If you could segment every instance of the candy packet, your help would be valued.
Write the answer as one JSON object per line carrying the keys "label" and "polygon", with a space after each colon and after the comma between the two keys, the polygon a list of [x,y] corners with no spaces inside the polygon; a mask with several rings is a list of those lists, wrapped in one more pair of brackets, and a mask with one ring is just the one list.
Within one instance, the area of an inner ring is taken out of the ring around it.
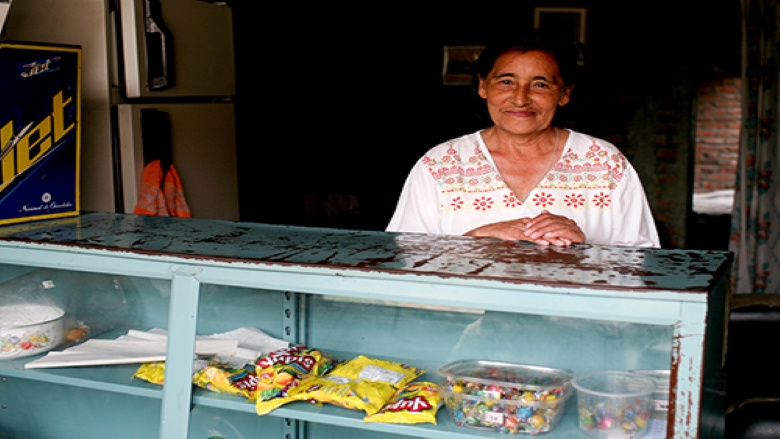
{"label": "candy packet", "polygon": [[257,415],[266,414],[283,405],[295,401],[306,401],[318,404],[326,403],[353,410],[361,410],[368,414],[373,414],[380,410],[393,395],[396,391],[393,387],[386,384],[366,381],[355,381],[313,376],[301,381],[299,385],[286,391],[286,395],[264,401],[257,401],[256,406]]}
{"label": "candy packet", "polygon": [[165,362],[150,362],[148,363],[143,363],[136,371],[131,378],[136,378],[144,380],[153,384],[162,385],[164,384],[165,367]]}
{"label": "candy packet", "polygon": [[199,387],[218,393],[241,396],[251,401],[256,401],[258,379],[254,369],[238,368],[233,368],[223,364],[213,363],[197,371],[193,377],[193,383]]}
{"label": "candy packet", "polygon": [[[196,360],[194,364],[195,371],[192,380],[194,384],[201,388],[218,393],[242,396],[251,401],[256,400],[257,382],[255,371],[242,368],[238,369],[216,362],[210,362],[203,360]],[[139,367],[132,377],[144,380],[153,384],[163,385],[165,374],[165,361],[144,363]]]}
{"label": "candy packet", "polygon": [[437,385],[430,382],[413,382],[402,388],[397,390],[388,402],[378,412],[364,416],[364,422],[398,423],[405,424],[428,423],[436,424],[436,415],[443,402]]}
{"label": "candy packet", "polygon": [[354,381],[365,381],[386,384],[392,386],[395,390],[401,388],[420,376],[426,371],[398,362],[388,360],[372,358],[361,355],[350,360],[338,364],[328,375],[329,378],[335,377],[339,377]]}
{"label": "candy packet", "polygon": [[[139,367],[131,378],[136,378],[144,380],[153,384],[164,385],[165,369],[165,361],[158,361],[156,362],[152,362],[144,363]],[[193,360],[193,369],[194,373],[210,364],[209,360],[199,359]]]}
{"label": "candy packet", "polygon": [[318,350],[303,346],[295,346],[278,350],[256,359],[255,370],[257,378],[257,401],[263,401],[278,397],[286,396],[286,392],[300,384],[301,380],[311,376],[320,376],[330,371],[338,362],[330,356]]}

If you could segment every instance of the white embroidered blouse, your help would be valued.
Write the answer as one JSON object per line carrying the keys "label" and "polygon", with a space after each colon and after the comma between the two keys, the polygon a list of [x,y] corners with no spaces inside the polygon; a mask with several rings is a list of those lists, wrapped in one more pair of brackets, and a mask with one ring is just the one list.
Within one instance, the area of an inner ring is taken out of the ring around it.
{"label": "white embroidered blouse", "polygon": [[572,131],[560,158],[524,200],[519,200],[504,182],[479,132],[473,133],[441,144],[429,150],[410,172],[387,231],[432,233],[461,235],[482,225],[525,217],[534,217],[546,209],[552,213],[565,216],[575,221],[585,234],[587,243],[593,244],[660,247],[658,235],[642,184],[635,170],[620,151],[609,142]]}

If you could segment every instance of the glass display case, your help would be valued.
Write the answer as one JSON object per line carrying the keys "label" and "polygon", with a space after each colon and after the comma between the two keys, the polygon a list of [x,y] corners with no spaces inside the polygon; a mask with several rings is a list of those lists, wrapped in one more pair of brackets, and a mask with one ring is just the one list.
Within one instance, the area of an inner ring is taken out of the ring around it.
{"label": "glass display case", "polygon": [[[399,362],[426,370],[418,381],[441,382],[436,370],[446,363],[462,359],[507,362],[572,370],[575,374],[598,370],[669,370],[668,430],[673,438],[722,437],[724,335],[731,256],[728,252],[649,249],[585,245],[557,248],[476,238],[291,227],[221,221],[94,213],[77,217],[0,228],[0,297],[44,295],[64,310],[63,339],[49,350],[0,359],[0,438],[236,438],[323,439],[351,437],[374,439],[409,437],[453,439],[507,437],[499,432],[457,426],[442,406],[435,424],[364,423],[365,413],[332,405],[295,401],[258,417],[253,401],[193,386],[192,374],[200,337],[253,327],[281,341],[313,347],[344,361],[359,355]],[[118,356],[93,363],[63,359],[56,367],[34,367],[44,357],[54,358],[91,340],[115,340],[133,331],[164,331],[165,385],[134,378],[141,360]],[[576,400],[571,399],[557,427],[543,435],[551,439],[580,438]]]}

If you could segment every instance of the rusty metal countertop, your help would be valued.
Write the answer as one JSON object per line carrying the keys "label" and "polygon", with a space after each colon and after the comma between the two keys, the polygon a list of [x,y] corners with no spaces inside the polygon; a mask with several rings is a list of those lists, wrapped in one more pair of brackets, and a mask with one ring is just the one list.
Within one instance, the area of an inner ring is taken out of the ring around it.
{"label": "rusty metal countertop", "polygon": [[105,213],[88,213],[76,217],[4,226],[0,228],[0,243],[44,243],[85,249],[96,248],[107,250],[215,261],[396,272],[491,279],[513,282],[605,288],[620,288],[681,291],[706,293],[727,274],[732,261],[732,253],[723,251],[663,249],[586,245],[577,245],[566,248],[539,246],[527,243],[468,237],[300,227],[199,219],[188,219]]}

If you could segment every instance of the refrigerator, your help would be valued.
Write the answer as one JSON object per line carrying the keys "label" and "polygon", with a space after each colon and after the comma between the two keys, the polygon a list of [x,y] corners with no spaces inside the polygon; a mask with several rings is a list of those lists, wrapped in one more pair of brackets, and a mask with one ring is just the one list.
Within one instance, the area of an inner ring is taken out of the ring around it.
{"label": "refrigerator", "polygon": [[172,164],[180,177],[184,195],[193,217],[214,219],[239,220],[238,171],[235,119],[235,73],[232,10],[226,3],[200,0],[16,0],[9,6],[2,39],[78,45],[82,47],[81,210],[132,213],[138,200],[144,169],[152,160],[162,158],[165,164]]}

